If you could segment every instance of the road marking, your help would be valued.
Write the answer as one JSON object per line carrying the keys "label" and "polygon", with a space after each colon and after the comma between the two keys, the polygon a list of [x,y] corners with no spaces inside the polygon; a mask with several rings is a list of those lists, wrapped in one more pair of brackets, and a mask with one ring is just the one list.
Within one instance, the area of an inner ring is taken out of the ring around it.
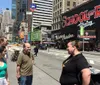
{"label": "road marking", "polygon": [[88,61],[91,63],[89,64],[94,64],[94,61],[92,60]]}

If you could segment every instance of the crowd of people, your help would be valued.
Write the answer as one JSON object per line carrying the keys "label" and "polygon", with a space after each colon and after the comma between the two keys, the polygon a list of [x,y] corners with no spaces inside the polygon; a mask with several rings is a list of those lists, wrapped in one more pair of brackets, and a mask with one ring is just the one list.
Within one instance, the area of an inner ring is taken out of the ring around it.
{"label": "crowd of people", "polygon": [[[70,55],[67,59],[63,61],[62,66],[62,72],[60,78],[60,84],[63,85],[92,85],[94,84],[90,84],[91,78],[91,73],[89,67],[89,65],[86,59],[83,55],[79,50],[80,46],[78,42],[78,41],[73,40],[75,41],[70,41],[68,42],[66,48],[67,46],[67,50]],[[24,43],[23,46],[23,51],[20,53],[16,62],[17,66],[16,67],[16,76],[18,80],[19,85],[32,85],[33,75],[33,70],[34,58],[34,54],[31,53],[31,45],[28,43]],[[7,62],[8,54],[6,48],[6,47],[8,43],[6,38],[4,37],[0,37],[0,85],[10,85],[8,75],[7,69],[8,67]],[[78,74],[81,73],[81,82],[82,80],[81,84],[78,79]],[[34,50],[36,57],[38,52],[38,51],[36,46]]]}

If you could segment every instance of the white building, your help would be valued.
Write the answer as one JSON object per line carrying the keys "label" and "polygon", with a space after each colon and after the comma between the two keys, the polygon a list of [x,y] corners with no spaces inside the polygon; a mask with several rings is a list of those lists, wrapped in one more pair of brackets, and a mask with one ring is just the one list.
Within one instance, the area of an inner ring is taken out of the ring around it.
{"label": "white building", "polygon": [[33,0],[32,4],[33,3],[36,3],[37,7],[35,11],[34,10],[33,15],[32,26],[33,28],[39,26],[41,24],[45,24],[51,26],[52,20],[52,0]]}
{"label": "white building", "polygon": [[33,0],[32,3],[35,3],[37,8],[36,9],[33,13],[32,25],[32,29],[37,28],[35,27],[39,27],[41,30],[41,38],[42,36],[41,41],[46,41],[51,39],[47,39],[50,31],[51,30],[52,18],[52,6],[53,4],[52,0]]}
{"label": "white building", "polygon": [[12,38],[12,32],[13,28],[12,30],[13,22],[14,22],[11,18],[11,12],[8,8],[5,10],[3,10],[3,15],[2,19],[1,28],[3,34],[1,35],[7,37],[8,40],[11,40]]}
{"label": "white building", "polygon": [[2,36],[1,24],[2,22],[2,14],[0,14],[0,36]]}

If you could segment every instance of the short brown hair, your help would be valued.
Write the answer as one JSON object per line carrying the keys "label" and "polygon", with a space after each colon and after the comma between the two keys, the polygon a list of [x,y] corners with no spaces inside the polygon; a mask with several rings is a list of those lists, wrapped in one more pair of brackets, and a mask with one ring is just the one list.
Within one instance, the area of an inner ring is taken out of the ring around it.
{"label": "short brown hair", "polygon": [[73,46],[75,46],[79,51],[80,49],[80,44],[78,40],[72,40],[74,41],[70,41],[72,45]]}
{"label": "short brown hair", "polygon": [[23,47],[24,49],[26,46],[24,42]]}
{"label": "short brown hair", "polygon": [[3,41],[4,43],[4,38],[0,37],[0,45]]}

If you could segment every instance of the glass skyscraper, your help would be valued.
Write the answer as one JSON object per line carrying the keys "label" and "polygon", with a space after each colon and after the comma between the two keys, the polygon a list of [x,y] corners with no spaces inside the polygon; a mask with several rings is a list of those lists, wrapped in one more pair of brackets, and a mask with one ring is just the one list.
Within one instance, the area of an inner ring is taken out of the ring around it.
{"label": "glass skyscraper", "polygon": [[16,19],[16,0],[12,0],[12,19]]}

